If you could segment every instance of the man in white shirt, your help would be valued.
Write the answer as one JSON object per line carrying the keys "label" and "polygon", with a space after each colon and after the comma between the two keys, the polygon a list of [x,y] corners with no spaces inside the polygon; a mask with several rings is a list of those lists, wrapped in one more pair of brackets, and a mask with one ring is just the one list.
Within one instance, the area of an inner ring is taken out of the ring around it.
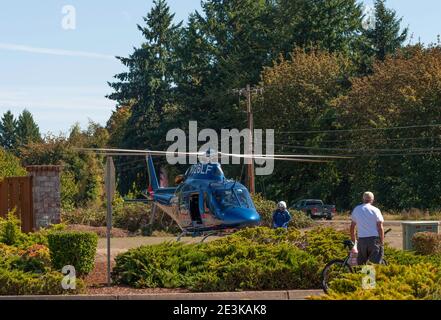
{"label": "man in white shirt", "polygon": [[[351,227],[351,240],[355,243],[355,247],[358,252],[358,257],[357,259],[358,265],[362,265],[369,261],[373,263],[378,264],[382,262],[384,254],[384,229],[383,224],[384,220],[380,210],[371,204],[374,202],[374,195],[370,192],[365,192],[363,195],[363,203],[355,208],[352,213],[351,220],[352,220]],[[357,227],[358,234],[358,242],[356,239],[355,228]]]}

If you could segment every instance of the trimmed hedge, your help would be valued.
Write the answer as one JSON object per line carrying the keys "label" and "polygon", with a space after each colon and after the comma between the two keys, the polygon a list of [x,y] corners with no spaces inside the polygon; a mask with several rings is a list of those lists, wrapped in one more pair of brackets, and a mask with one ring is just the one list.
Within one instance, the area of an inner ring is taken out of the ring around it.
{"label": "trimmed hedge", "polygon": [[86,275],[93,270],[97,246],[98,237],[95,233],[89,232],[60,231],[56,232],[48,233],[48,242],[52,264],[55,269],[60,270],[67,265],[74,265],[77,275]]}
{"label": "trimmed hedge", "polygon": [[441,254],[441,234],[434,233],[430,232],[420,232],[413,235],[412,239],[412,243],[415,250],[418,254],[426,255]]}

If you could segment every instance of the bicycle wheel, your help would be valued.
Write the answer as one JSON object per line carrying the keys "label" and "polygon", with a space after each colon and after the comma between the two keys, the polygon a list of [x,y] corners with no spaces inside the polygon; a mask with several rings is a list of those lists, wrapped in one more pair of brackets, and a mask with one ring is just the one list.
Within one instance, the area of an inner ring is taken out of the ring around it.
{"label": "bicycle wheel", "polygon": [[322,287],[325,293],[328,293],[329,287],[329,283],[340,276],[345,273],[352,273],[353,271],[351,266],[343,260],[332,260],[325,266],[322,272],[321,278],[322,280]]}

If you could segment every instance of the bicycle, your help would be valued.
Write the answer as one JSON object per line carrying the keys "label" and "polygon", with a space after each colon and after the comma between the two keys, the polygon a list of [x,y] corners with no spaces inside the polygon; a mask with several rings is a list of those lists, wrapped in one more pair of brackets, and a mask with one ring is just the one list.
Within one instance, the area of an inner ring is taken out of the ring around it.
{"label": "bicycle", "polygon": [[[346,240],[342,242],[344,246],[348,250],[348,254],[345,259],[336,259],[331,261],[327,263],[322,272],[321,277],[322,287],[325,293],[328,293],[329,288],[329,284],[333,279],[338,278],[341,274],[348,273],[354,273],[354,270],[348,261],[351,259],[351,251],[354,245],[354,243],[350,240]],[[387,265],[387,261],[383,258],[380,264]],[[385,235],[393,229],[389,229],[383,234]]]}

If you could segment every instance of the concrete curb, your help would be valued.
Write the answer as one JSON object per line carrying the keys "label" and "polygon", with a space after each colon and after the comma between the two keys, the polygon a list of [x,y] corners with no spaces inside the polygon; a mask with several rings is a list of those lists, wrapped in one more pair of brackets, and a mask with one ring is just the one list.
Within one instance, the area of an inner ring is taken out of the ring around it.
{"label": "concrete curb", "polygon": [[287,291],[255,291],[233,292],[196,293],[175,293],[153,294],[114,295],[66,295],[50,296],[46,295],[38,296],[0,296],[0,300],[57,300],[61,301],[76,300],[152,300],[305,300],[308,296],[315,295],[319,295],[323,294],[323,290],[289,290]]}
{"label": "concrete curb", "polygon": [[[413,220],[385,220],[384,223],[385,226],[401,226],[403,222],[404,223],[411,221]],[[341,223],[345,223],[350,224],[351,221],[348,219],[346,220],[335,220],[329,221],[325,220],[318,222],[321,223],[326,224]],[[429,222],[437,222],[441,224],[441,221],[434,220]]]}

